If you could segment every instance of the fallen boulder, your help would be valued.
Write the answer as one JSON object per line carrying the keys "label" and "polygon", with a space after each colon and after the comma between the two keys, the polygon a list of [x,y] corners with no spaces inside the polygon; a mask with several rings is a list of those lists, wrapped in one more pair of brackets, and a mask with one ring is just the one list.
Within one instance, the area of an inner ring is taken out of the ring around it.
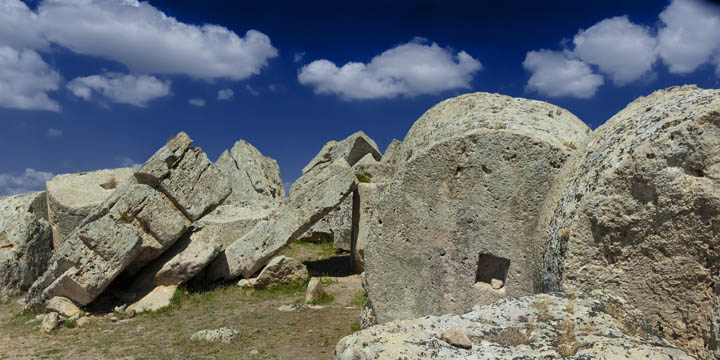
{"label": "fallen boulder", "polygon": [[360,183],[353,196],[353,231],[350,256],[351,256],[351,268],[357,273],[363,273],[365,265],[365,248],[369,238],[376,235],[374,233],[378,220],[377,215],[378,205],[382,198],[387,187],[387,183]]}
{"label": "fallen boulder", "polygon": [[69,299],[62,297],[52,297],[47,301],[46,305],[46,309],[49,311],[56,312],[62,315],[70,318],[74,317],[78,317],[84,314],[84,311],[83,311]]}
{"label": "fallen boulder", "polygon": [[596,130],[589,145],[570,160],[552,196],[548,197],[540,232],[545,238],[543,290],[581,294],[596,288],[623,297],[642,311],[658,333],[689,353],[703,359],[719,358],[720,320],[720,187],[720,90],[701,90],[692,85],[658,91],[634,101]]}
{"label": "fallen boulder", "polygon": [[148,293],[146,294],[139,300],[127,307],[127,311],[132,311],[137,313],[157,311],[170,305],[173,297],[178,287],[174,285],[167,286],[158,286]]}
{"label": "fallen boulder", "polygon": [[585,124],[566,110],[543,102],[486,93],[472,93],[443,101],[426,112],[411,128],[402,145],[404,155],[377,208],[377,236],[370,236],[365,245],[365,271],[368,281],[368,292],[380,323],[432,314],[464,313],[477,304],[487,304],[505,297],[516,297],[533,293],[532,259],[535,250],[537,219],[546,194],[560,168],[578,145],[585,142],[589,130]]}
{"label": "fallen boulder", "polygon": [[196,341],[205,341],[213,343],[217,343],[218,342],[227,344],[231,342],[235,338],[239,335],[239,331],[227,327],[211,330],[202,330],[197,332],[191,336],[191,340]]}
{"label": "fallen boulder", "polygon": [[15,296],[28,290],[32,284],[45,270],[52,255],[52,232],[47,219],[47,210],[45,192],[39,192],[13,196],[0,199],[0,300]]}
{"label": "fallen boulder", "polygon": [[254,147],[242,140],[236,142],[231,150],[223,152],[215,164],[220,171],[229,181],[233,191],[223,204],[247,204],[248,202],[261,200],[270,201],[280,201],[286,197],[277,162],[270,158],[264,156]]}
{"label": "fallen boulder", "polygon": [[117,189],[135,181],[133,175],[136,171],[131,168],[121,168],[59,175],[47,182],[47,194],[48,218],[52,227],[54,248],[58,248],[63,241],[78,227],[83,220],[88,215]]}
{"label": "fallen boulder", "polygon": [[253,286],[257,289],[263,289],[281,285],[287,285],[295,283],[304,283],[308,277],[308,271],[305,265],[295,259],[283,256],[277,256],[270,261],[260,273],[253,283]]}
{"label": "fallen boulder", "polygon": [[347,197],[357,187],[357,181],[349,166],[345,160],[341,159],[331,163],[319,165],[311,172],[304,175],[293,184],[290,197],[276,212],[271,218],[259,222],[245,236],[229,245],[221,255],[213,262],[208,271],[208,278],[212,281],[223,278],[230,280],[239,276],[250,278],[281,250],[296,239]]}
{"label": "fallen boulder", "polygon": [[309,172],[314,168],[319,165],[332,162],[341,159],[345,160],[351,167],[367,154],[371,154],[377,161],[381,160],[382,156],[375,142],[360,130],[339,142],[335,141],[331,141],[325,144],[318,154],[303,168],[302,173],[305,174]]}
{"label": "fallen boulder", "polygon": [[693,358],[657,336],[642,332],[642,319],[630,315],[637,313],[620,299],[605,296],[577,299],[544,294],[503,300],[493,304],[477,307],[463,315],[429,316],[412,320],[399,320],[362,330],[340,340],[334,351],[334,360],[399,359],[527,359],[550,358],[591,359],[691,359]]}

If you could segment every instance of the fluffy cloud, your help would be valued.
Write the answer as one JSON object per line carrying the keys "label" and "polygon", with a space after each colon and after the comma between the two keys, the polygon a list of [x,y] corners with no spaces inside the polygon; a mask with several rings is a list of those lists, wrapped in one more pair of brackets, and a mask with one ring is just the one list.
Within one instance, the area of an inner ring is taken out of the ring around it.
{"label": "fluffy cloud", "polygon": [[390,98],[401,96],[410,97],[423,94],[432,94],[453,89],[468,89],[474,74],[482,69],[481,63],[462,50],[455,55],[451,50],[441,48],[435,42],[429,45],[422,39],[416,39],[410,42],[388,50],[374,57],[369,64],[350,62],[340,67],[328,60],[317,60],[303,67],[299,72],[298,79],[301,84],[313,87],[316,94],[335,94],[347,100]]}
{"label": "fluffy cloud", "polygon": [[37,14],[28,8],[26,4],[18,0],[2,0],[0,3],[0,46],[7,46],[19,49],[25,48],[32,49],[42,49],[47,48],[49,43],[43,38]]}
{"label": "fluffy cloud", "polygon": [[227,100],[231,99],[234,95],[234,91],[231,89],[222,89],[218,91],[217,98],[219,100]]}
{"label": "fluffy cloud", "polygon": [[658,48],[660,56],[669,67],[670,72],[682,74],[692,72],[701,65],[711,61],[716,65],[716,71],[720,77],[720,6],[699,0],[674,0],[660,15],[661,25],[658,35],[659,44]]}
{"label": "fluffy cloud", "polygon": [[5,196],[12,195],[34,191],[43,190],[47,181],[51,180],[54,176],[53,173],[34,170],[35,169],[27,168],[23,174],[0,173],[0,196]]}
{"label": "fluffy cloud", "polygon": [[249,30],[242,38],[225,27],[214,25],[195,26],[183,23],[165,14],[148,3],[131,0],[44,0],[38,8],[39,19],[45,36],[51,41],[68,48],[77,53],[108,58],[124,64],[134,72],[160,74],[184,74],[197,78],[210,79],[217,78],[244,79],[259,73],[269,59],[277,56],[277,51],[271,44],[269,37],[259,31]]}
{"label": "fluffy cloud", "polygon": [[586,63],[597,65],[600,71],[609,75],[616,85],[625,85],[639,78],[650,70],[657,58],[655,49],[657,41],[650,33],[648,28],[631,23],[626,15],[602,20],[586,30],[580,30],[573,40],[574,48],[573,53]]}
{"label": "fluffy cloud", "polygon": [[206,101],[204,99],[198,98],[192,98],[188,100],[188,102],[189,104],[197,107],[203,107],[206,105]]}
{"label": "fluffy cloud", "polygon": [[168,96],[170,92],[170,81],[162,81],[152,76],[144,75],[137,76],[133,75],[112,73],[108,73],[104,75],[95,75],[77,78],[68,83],[67,88],[75,95],[89,101],[93,98],[93,93],[98,93],[111,102],[127,104],[140,107],[145,107],[149,101],[162,97]]}
{"label": "fluffy cloud", "polygon": [[60,76],[45,63],[38,53],[32,50],[19,50],[9,47],[0,47],[0,107],[28,110],[39,110],[60,111],[60,105],[55,101],[49,98],[47,92],[57,90],[59,86]]}
{"label": "fluffy cloud", "polygon": [[539,51],[532,51],[528,52],[522,66],[533,74],[527,84],[527,89],[551,97],[562,97],[591,98],[604,82],[603,77],[593,73],[589,65],[579,60],[570,58],[564,53],[544,49]]}
{"label": "fluffy cloud", "polygon": [[130,158],[126,156],[119,156],[114,159],[116,163],[118,163],[121,167],[130,168],[137,170],[144,164],[140,163],[137,163]]}

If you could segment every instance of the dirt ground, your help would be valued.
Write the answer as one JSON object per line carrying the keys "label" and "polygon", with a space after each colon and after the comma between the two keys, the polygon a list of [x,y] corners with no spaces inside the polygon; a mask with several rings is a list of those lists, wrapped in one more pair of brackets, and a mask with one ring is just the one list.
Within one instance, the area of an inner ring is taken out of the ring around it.
{"label": "dirt ground", "polygon": [[[51,334],[43,334],[36,323],[28,323],[36,314],[18,315],[19,305],[13,301],[0,305],[0,359],[248,359],[330,359],[335,345],[339,339],[358,330],[357,320],[364,298],[358,277],[349,273],[348,254],[337,254],[330,244],[312,244],[297,241],[281,253],[305,262],[312,276],[340,277],[339,281],[331,278],[327,279],[328,291],[335,295],[333,300],[319,309],[303,307],[289,313],[278,310],[279,306],[303,302],[307,284],[280,287],[268,290],[241,289],[234,284],[226,284],[210,289],[183,288],[173,300],[173,305],[155,313],[142,314],[115,322],[109,318],[115,314],[95,313],[91,325],[81,328],[62,327]],[[191,341],[192,334],[200,330],[221,328],[230,327],[241,332],[232,343],[225,344]]]}

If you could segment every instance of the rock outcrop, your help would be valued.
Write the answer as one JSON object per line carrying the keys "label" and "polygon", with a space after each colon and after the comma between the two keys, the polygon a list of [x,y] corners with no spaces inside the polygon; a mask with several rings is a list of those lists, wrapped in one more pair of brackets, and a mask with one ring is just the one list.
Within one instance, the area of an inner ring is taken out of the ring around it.
{"label": "rock outcrop", "polygon": [[46,192],[37,192],[7,197],[0,199],[0,300],[17,295],[28,290],[32,284],[45,270],[52,253],[52,233],[47,217]]}
{"label": "rock outcrop", "polygon": [[538,215],[547,192],[559,170],[578,144],[585,142],[589,128],[567,110],[542,102],[487,93],[473,93],[443,101],[425,113],[413,126],[404,140],[397,170],[378,206],[378,236],[370,236],[365,247],[365,270],[369,286],[367,290],[380,322],[434,314],[467,312],[473,305],[490,303],[507,296],[514,297],[533,293],[532,260]]}
{"label": "rock outcrop", "polygon": [[720,161],[720,91],[687,86],[662,90],[636,100],[596,130],[591,142],[569,162],[553,194],[547,201],[540,234],[549,238],[544,256],[543,290],[582,294],[594,289],[601,289],[624,298],[643,311],[657,332],[691,354],[704,359],[719,358],[720,322]]}
{"label": "rock outcrop", "polygon": [[54,248],[58,248],[62,243],[80,224],[91,212],[105,200],[118,188],[122,188],[127,184],[134,181],[135,170],[131,168],[119,168],[72,174],[61,174],[46,183],[47,191],[48,218],[52,227]]}
{"label": "rock outcrop", "polygon": [[231,150],[223,152],[216,162],[216,166],[229,181],[233,191],[223,204],[234,204],[245,205],[249,203],[261,201],[281,201],[286,197],[277,162],[270,158],[264,156],[254,147],[245,141],[241,140],[236,142]]}
{"label": "rock outcrop", "polygon": [[92,302],[123,271],[133,274],[166,251],[185,233],[191,222],[215,208],[228,196],[231,190],[225,179],[200,149],[191,146],[192,142],[186,134],[181,133],[168,141],[135,175],[140,184],[132,183],[118,189],[89,215],[55,252],[45,273],[33,286],[27,297],[28,306],[36,306],[53,296],[65,297],[82,306]]}
{"label": "rock outcrop", "polygon": [[693,359],[664,340],[643,331],[644,323],[638,313],[620,299],[597,294],[592,298],[576,299],[544,294],[504,300],[488,305],[474,308],[471,312],[461,315],[429,316],[413,320],[395,321],[363,330],[340,340],[335,349],[334,358],[338,360],[401,359],[527,359],[550,358],[587,359]]}
{"label": "rock outcrop", "polygon": [[387,183],[360,183],[353,195],[353,225],[351,249],[351,268],[357,273],[363,273],[365,265],[365,248],[369,238],[376,236],[375,231],[378,224],[377,209],[387,187]]}
{"label": "rock outcrop", "polygon": [[271,218],[258,222],[250,232],[227,247],[223,253],[215,260],[209,269],[208,276],[210,280],[225,279],[233,279],[239,276],[249,278],[259,270],[275,255],[290,243],[299,237],[347,197],[357,187],[357,181],[348,163],[341,159],[328,163],[320,164],[304,175],[293,184],[290,198],[278,208]]}
{"label": "rock outcrop", "polygon": [[[343,159],[353,168],[353,173],[368,176],[372,176],[382,168],[383,174],[387,166],[379,165],[382,156],[375,142],[362,132],[356,132],[340,142],[334,141],[328,142],[315,157],[303,170],[304,175],[320,164],[329,163],[336,160]],[[314,225],[302,236],[308,238],[313,242],[333,241],[335,248],[348,251],[351,249],[352,206],[352,198],[348,197]]]}

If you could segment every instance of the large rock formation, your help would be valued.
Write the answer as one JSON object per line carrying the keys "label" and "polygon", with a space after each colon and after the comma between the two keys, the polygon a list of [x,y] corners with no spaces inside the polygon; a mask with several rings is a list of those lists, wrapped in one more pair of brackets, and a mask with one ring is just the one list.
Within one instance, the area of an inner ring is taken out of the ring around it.
{"label": "large rock formation", "polygon": [[46,192],[37,192],[8,197],[0,199],[0,300],[17,295],[29,289],[32,284],[45,270],[52,253],[52,234],[50,226],[47,220]]}
{"label": "large rock formation", "polygon": [[378,225],[365,245],[365,270],[367,277],[368,293],[380,322],[432,314],[463,313],[474,305],[490,303],[507,296],[521,296],[533,293],[532,262],[538,214],[549,187],[561,167],[577,145],[584,142],[590,130],[581,121],[564,109],[542,102],[485,93],[461,95],[440,103],[428,111],[413,125],[401,147],[397,170],[378,207]]}
{"label": "large rock formation", "polygon": [[405,359],[546,359],[694,359],[664,340],[643,331],[644,322],[640,315],[620,299],[595,294],[592,298],[576,299],[551,295],[539,295],[505,300],[489,305],[478,307],[463,315],[430,316],[414,320],[396,321],[367,329],[341,339],[335,348],[334,359],[339,360]]}
{"label": "large rock formation", "polygon": [[361,273],[364,271],[365,259],[365,248],[369,238],[372,237],[378,222],[377,214],[378,206],[382,198],[387,187],[387,183],[360,183],[353,195],[353,225],[351,249],[351,268],[357,273]]}
{"label": "large rock formation", "polygon": [[80,305],[86,305],[92,301],[123,271],[134,273],[167,250],[184,234],[191,222],[219,205],[229,194],[231,190],[227,182],[199,148],[191,147],[192,142],[183,132],[168,141],[136,174],[140,184],[129,184],[117,190],[88,216],[72,234],[56,249],[48,269],[32,287],[27,298],[28,305],[36,306],[53,296],[65,297]]}
{"label": "large rock formation", "polygon": [[59,175],[47,182],[47,193],[48,217],[52,227],[54,248],[58,248],[65,238],[78,227],[82,220],[86,217],[118,188],[124,187],[127,183],[134,182],[133,174],[135,170],[131,168],[120,168],[70,174]]}
{"label": "large rock formation", "polygon": [[558,290],[580,294],[597,288],[622,297],[644,312],[657,332],[691,354],[706,359],[719,358],[720,322],[720,115],[720,91],[687,86],[659,91],[636,100],[598,129],[587,147],[569,162],[553,196],[548,198],[540,231],[549,239],[544,257],[544,290]]}
{"label": "large rock formation", "polygon": [[260,269],[278,252],[307,231],[310,227],[327,214],[348,196],[357,187],[357,181],[348,164],[343,158],[329,163],[319,164],[305,174],[293,184],[290,199],[280,206],[271,218],[261,221],[247,234],[227,247],[223,253],[214,261],[209,270],[208,275],[210,280],[235,278],[239,276],[249,278]]}
{"label": "large rock formation", "polygon": [[[320,164],[328,163],[336,160],[343,159],[352,167],[355,174],[361,174],[369,177],[381,172],[385,175],[387,166],[380,164],[381,154],[373,140],[360,131],[353,134],[340,142],[334,141],[328,142],[315,157],[303,170],[304,175]],[[348,197],[340,204],[308,230],[302,237],[308,237],[312,242],[332,241],[335,248],[350,251],[351,247],[352,207],[352,198]]]}
{"label": "large rock formation", "polygon": [[228,179],[232,188],[232,194],[225,200],[224,204],[245,204],[260,201],[279,201],[285,199],[285,192],[276,160],[263,156],[255,147],[242,140],[236,142],[231,150],[223,152],[216,162],[217,167]]}

